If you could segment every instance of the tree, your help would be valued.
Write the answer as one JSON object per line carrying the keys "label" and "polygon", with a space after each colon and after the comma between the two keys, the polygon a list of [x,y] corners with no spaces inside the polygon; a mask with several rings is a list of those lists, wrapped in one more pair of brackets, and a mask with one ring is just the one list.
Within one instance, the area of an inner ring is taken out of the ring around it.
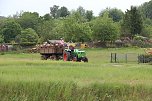
{"label": "tree", "polygon": [[0,43],[3,43],[4,42],[4,38],[2,34],[1,33],[0,31]]}
{"label": "tree", "polygon": [[135,36],[133,35],[141,34],[143,27],[143,23],[141,15],[137,9],[137,7],[135,7],[131,6],[131,10],[127,10],[127,12],[125,12],[125,15],[123,21],[123,26],[122,24],[123,28],[122,26],[123,29],[129,31],[127,32],[131,34],[130,37],[131,37]]}
{"label": "tree", "polygon": [[0,31],[2,27],[3,28],[6,22],[7,22],[7,18],[3,17],[0,17]]}
{"label": "tree", "polygon": [[65,33],[64,30],[64,19],[56,19],[54,22],[53,31],[52,29],[53,37],[51,38],[58,39],[63,38]]}
{"label": "tree", "polygon": [[65,41],[81,42],[86,42],[91,40],[91,37],[92,31],[90,27],[87,23],[79,22],[79,18],[76,18],[77,16],[72,15],[70,16],[69,17],[65,19],[64,24],[63,30],[64,34],[64,37]]}
{"label": "tree", "polygon": [[85,16],[83,16],[77,11],[73,11],[75,10],[71,11],[71,13],[69,17],[70,18],[75,19],[78,23],[82,23],[87,22],[87,18],[86,20]]}
{"label": "tree", "polygon": [[57,12],[57,17],[65,17],[69,15],[69,12],[67,8],[63,6],[63,7],[60,8]]}
{"label": "tree", "polygon": [[35,29],[35,26],[38,24],[39,20],[39,14],[36,12],[30,13],[32,12],[25,12],[20,16],[21,17],[17,19],[17,21],[21,26],[24,30],[25,29],[30,28]]}
{"label": "tree", "polygon": [[144,18],[148,18],[152,19],[152,0],[148,2],[146,2],[138,8],[140,12],[142,12]]}
{"label": "tree", "polygon": [[124,14],[121,10],[114,8],[115,9],[110,9],[109,11],[109,15],[113,20],[114,22],[118,22],[123,19]]}
{"label": "tree", "polygon": [[47,21],[45,20],[51,20],[53,18],[49,15],[51,14],[46,14],[43,16],[43,20]]}
{"label": "tree", "polygon": [[150,25],[144,25],[144,27],[142,31],[141,35],[149,38],[152,38],[152,26]]}
{"label": "tree", "polygon": [[38,24],[37,26],[37,30],[38,34],[41,39],[41,42],[48,41],[46,40],[54,39],[54,34],[53,30],[55,26],[55,23],[53,19],[51,19],[47,21],[44,21]]}
{"label": "tree", "polygon": [[148,25],[152,26],[152,19],[147,18],[145,19],[144,19],[143,23],[145,24],[143,25]]}
{"label": "tree", "polygon": [[[131,38],[132,35],[131,35],[130,28],[131,26],[130,25],[131,24],[130,13],[129,13],[130,11],[127,9],[127,11],[125,12],[125,15],[124,15],[123,21],[121,22],[121,31],[122,31],[122,36],[126,36]],[[128,12],[128,13],[127,13]]]}
{"label": "tree", "polygon": [[31,28],[27,28],[29,29],[26,29],[20,32],[22,33],[20,34],[17,36],[16,35],[16,40],[19,44],[24,45],[32,45],[37,43],[38,41],[38,36],[36,32],[34,32],[36,31]]}
{"label": "tree", "polygon": [[63,6],[64,7],[59,8],[59,6],[55,5],[52,7],[50,7],[50,13],[52,17],[56,19],[60,17],[65,17],[69,15],[70,14],[67,8]]}
{"label": "tree", "polygon": [[92,21],[93,25],[93,39],[97,41],[101,41],[105,46],[106,42],[110,41],[114,41],[118,38],[119,32],[119,28],[116,22],[115,24],[112,19],[113,18],[109,18],[108,16],[108,12],[104,14],[103,17],[99,17],[96,19]]}
{"label": "tree", "polygon": [[91,21],[93,17],[93,12],[94,11],[90,10],[91,11],[87,10],[85,16],[88,21]]}
{"label": "tree", "polygon": [[0,43],[4,42],[4,37],[2,32],[2,28],[3,28],[7,19],[2,17],[0,17]]}
{"label": "tree", "polygon": [[52,6],[54,7],[50,7],[50,13],[53,18],[57,18],[57,14],[58,12],[59,6],[55,5]]}
{"label": "tree", "polygon": [[7,21],[3,28],[2,27],[2,32],[1,32],[4,38],[4,42],[8,43],[15,40],[15,37],[20,34],[21,34],[21,28],[20,24],[19,24],[16,22],[12,20],[10,21],[11,20]]}
{"label": "tree", "polygon": [[144,24],[143,29],[141,35],[147,37],[152,38],[152,19],[146,18],[145,17],[144,22],[143,26]]}
{"label": "tree", "polygon": [[109,8],[106,9],[100,12],[99,16],[100,14],[100,16],[104,15],[104,13],[108,12],[109,13],[109,17],[113,19],[114,22],[118,22],[123,19],[124,13],[120,10],[116,8],[111,9]]}
{"label": "tree", "polygon": [[79,6],[77,9],[77,13],[78,11],[80,15],[84,17],[85,15],[85,9],[83,7]]}
{"label": "tree", "polygon": [[81,43],[86,42],[92,41],[91,40],[92,31],[88,23],[82,23],[80,24],[76,24],[76,29],[77,33],[75,33],[73,38],[76,38],[74,40],[77,42],[83,42]]}

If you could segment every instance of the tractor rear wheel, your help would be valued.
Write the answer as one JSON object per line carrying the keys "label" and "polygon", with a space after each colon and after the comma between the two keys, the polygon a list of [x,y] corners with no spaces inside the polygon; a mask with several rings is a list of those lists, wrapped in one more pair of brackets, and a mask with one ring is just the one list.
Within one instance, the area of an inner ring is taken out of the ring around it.
{"label": "tractor rear wheel", "polygon": [[81,59],[83,60],[81,61],[88,62],[88,58],[86,57],[85,57]]}
{"label": "tractor rear wheel", "polygon": [[77,57],[73,57],[72,61],[77,62]]}
{"label": "tractor rear wheel", "polygon": [[63,51],[63,60],[66,61],[70,61],[70,53],[65,51],[64,53]]}

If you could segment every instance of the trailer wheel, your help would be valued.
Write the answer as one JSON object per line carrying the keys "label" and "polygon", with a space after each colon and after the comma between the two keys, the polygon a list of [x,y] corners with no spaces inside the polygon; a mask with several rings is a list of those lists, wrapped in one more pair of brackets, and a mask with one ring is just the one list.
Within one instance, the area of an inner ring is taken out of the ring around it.
{"label": "trailer wheel", "polygon": [[49,59],[53,60],[57,60],[57,56],[55,55],[53,55],[49,57],[51,58]]}
{"label": "trailer wheel", "polygon": [[63,60],[66,61],[70,61],[70,53],[65,51],[63,54]]}
{"label": "trailer wheel", "polygon": [[42,55],[41,58],[41,60],[47,60],[47,57],[44,55]]}

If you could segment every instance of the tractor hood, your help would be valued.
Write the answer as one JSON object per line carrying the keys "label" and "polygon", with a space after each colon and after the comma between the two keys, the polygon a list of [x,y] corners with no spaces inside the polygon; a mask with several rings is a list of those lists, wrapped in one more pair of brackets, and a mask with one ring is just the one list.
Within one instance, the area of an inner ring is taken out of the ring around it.
{"label": "tractor hood", "polygon": [[74,49],[74,52],[86,53],[84,52],[86,51],[78,49]]}

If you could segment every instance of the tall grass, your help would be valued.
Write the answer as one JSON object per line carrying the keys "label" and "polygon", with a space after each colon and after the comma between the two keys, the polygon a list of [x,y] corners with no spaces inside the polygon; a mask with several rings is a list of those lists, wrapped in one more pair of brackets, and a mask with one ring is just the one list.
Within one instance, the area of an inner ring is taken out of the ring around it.
{"label": "tall grass", "polygon": [[142,85],[132,86],[123,84],[93,84],[89,86],[85,87],[81,87],[74,83],[70,82],[66,83],[60,82],[47,82],[49,83],[43,82],[14,82],[16,83],[8,82],[1,82],[0,85],[0,95],[1,101],[150,101],[152,100],[151,95],[152,97],[152,87],[146,88],[148,87],[140,86]]}
{"label": "tall grass", "polygon": [[146,64],[130,63],[124,63],[118,64],[110,63],[110,53],[113,52],[127,53],[125,52],[134,53],[142,53],[143,49],[132,48],[130,49],[92,49],[86,50],[89,59],[89,63],[81,63],[57,61],[49,61],[51,60],[44,61],[40,60],[40,54],[8,54],[0,55],[0,101],[124,101],[128,100],[137,101],[152,101],[152,70],[151,65]]}

